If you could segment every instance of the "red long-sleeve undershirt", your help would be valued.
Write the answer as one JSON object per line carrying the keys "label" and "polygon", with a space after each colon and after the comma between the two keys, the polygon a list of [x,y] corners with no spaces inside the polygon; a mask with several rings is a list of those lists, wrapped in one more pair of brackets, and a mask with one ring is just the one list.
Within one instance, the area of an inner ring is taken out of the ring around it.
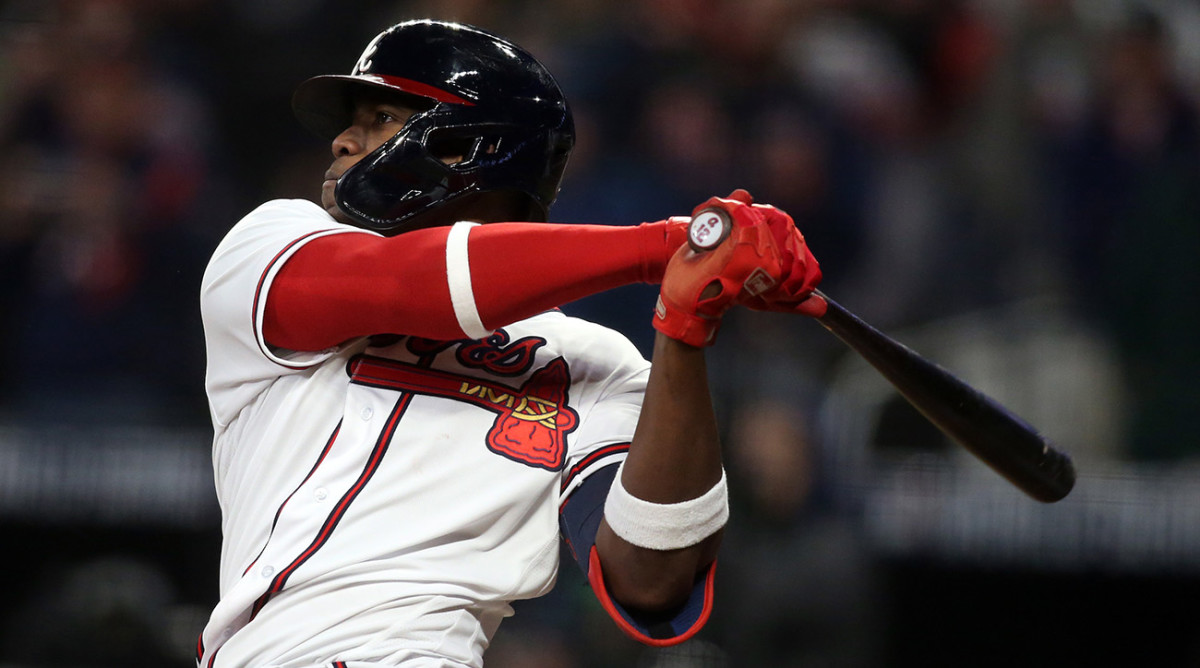
{"label": "red long-sleeve undershirt", "polygon": [[[421,229],[390,238],[351,233],[324,236],[307,243],[288,259],[274,280],[265,304],[264,336],[271,345],[297,351],[318,351],[357,337],[379,334],[405,334],[445,340],[465,337],[453,307],[447,281],[446,242],[450,227]],[[476,307],[484,327],[496,328],[598,292],[634,282],[660,283],[667,261],[686,237],[682,223],[662,221],[627,227],[533,223],[498,223],[472,227],[468,239],[469,268]]]}

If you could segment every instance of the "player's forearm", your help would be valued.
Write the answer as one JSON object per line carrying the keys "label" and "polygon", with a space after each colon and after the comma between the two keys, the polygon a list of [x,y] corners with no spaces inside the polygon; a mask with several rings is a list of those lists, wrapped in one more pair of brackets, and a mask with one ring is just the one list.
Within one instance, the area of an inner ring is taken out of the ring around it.
{"label": "player's forearm", "polygon": [[[655,504],[674,504],[702,497],[721,481],[723,472],[717,425],[710,397],[703,351],[658,334],[655,341],[654,362],[638,426],[619,480],[627,492],[638,499]],[[615,533],[605,521],[597,532],[596,547],[603,565],[606,585],[614,599],[641,609],[666,609],[686,601],[697,575],[715,559],[721,536],[720,530],[687,547],[675,549],[650,549],[632,544]]]}
{"label": "player's forearm", "polygon": [[653,503],[673,503],[700,496],[718,482],[722,473],[722,460],[717,424],[710,393],[704,349],[682,343],[659,333],[655,339],[651,371],[632,445],[624,466],[623,481],[627,490],[639,498]]}
{"label": "player's forearm", "polygon": [[277,276],[268,297],[264,328],[268,342],[292,350],[320,350],[356,337],[377,334],[407,334],[437,339],[478,338],[482,327],[488,331],[597,292],[631,283],[659,281],[668,258],[683,239],[669,223],[659,222],[636,226],[564,225],[525,223],[501,223],[458,230],[459,239],[451,238],[449,227],[418,230],[389,239],[357,234],[330,235],[310,242],[289,259]]}

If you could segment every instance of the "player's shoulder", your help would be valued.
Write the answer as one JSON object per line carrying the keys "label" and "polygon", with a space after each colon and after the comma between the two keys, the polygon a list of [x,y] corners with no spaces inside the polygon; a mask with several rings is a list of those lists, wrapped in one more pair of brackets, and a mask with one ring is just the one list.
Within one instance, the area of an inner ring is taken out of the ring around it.
{"label": "player's shoulder", "polygon": [[266,248],[323,233],[351,232],[372,233],[337,221],[316,203],[301,199],[275,199],[261,204],[246,214],[232,226],[218,246],[216,255],[247,247]]}
{"label": "player's shoulder", "polygon": [[327,212],[314,202],[302,199],[274,199],[262,203],[248,213],[235,225],[234,229],[281,222],[304,223],[313,223],[330,226],[342,225],[334,220]]}
{"label": "player's shoulder", "polygon": [[207,286],[232,272],[247,271],[256,275],[288,249],[296,249],[306,240],[325,234],[354,231],[367,232],[336,221],[324,210],[313,202],[297,199],[278,199],[263,203],[245,215],[230,228],[214,250],[206,269],[202,285]]}

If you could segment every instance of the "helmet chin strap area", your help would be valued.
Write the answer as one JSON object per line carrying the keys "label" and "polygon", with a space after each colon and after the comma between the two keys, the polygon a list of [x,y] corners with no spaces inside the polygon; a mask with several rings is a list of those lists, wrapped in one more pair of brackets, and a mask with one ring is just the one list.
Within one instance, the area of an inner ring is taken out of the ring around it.
{"label": "helmet chin strap area", "polygon": [[[471,222],[483,224],[498,222],[545,222],[543,215],[536,211],[532,210],[527,197],[520,193],[503,191],[467,193],[446,201],[442,205],[412,217],[408,220],[403,232],[431,227],[439,227],[451,225],[458,222]],[[394,236],[402,232],[381,232],[387,236]]]}

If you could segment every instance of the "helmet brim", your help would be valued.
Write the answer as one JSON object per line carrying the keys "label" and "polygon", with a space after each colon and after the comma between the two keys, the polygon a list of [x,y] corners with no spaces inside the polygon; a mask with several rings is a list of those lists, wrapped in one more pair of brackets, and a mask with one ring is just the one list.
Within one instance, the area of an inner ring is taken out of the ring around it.
{"label": "helmet brim", "polygon": [[292,108],[295,116],[301,125],[323,139],[330,141],[350,126],[353,116],[355,95],[367,90],[380,91],[396,98],[397,103],[416,110],[428,109],[440,101],[415,91],[413,86],[403,86],[404,82],[390,81],[382,77],[363,75],[320,75],[302,82],[293,93]]}

